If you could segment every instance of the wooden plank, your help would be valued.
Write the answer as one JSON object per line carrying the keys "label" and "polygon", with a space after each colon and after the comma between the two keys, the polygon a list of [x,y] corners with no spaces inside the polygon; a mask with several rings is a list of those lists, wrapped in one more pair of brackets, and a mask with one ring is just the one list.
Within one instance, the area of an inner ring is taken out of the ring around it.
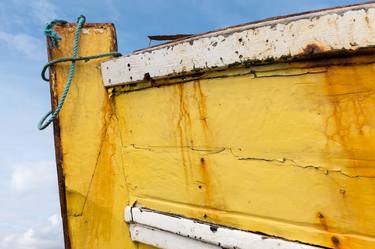
{"label": "wooden plank", "polygon": [[[297,242],[287,241],[282,239],[239,230],[210,223],[201,222],[196,220],[189,219],[172,214],[162,213],[138,207],[127,207],[128,210],[125,211],[125,220],[134,226],[130,230],[133,240],[149,244],[163,248],[179,248],[183,249],[192,248],[225,248],[248,249],[317,249],[318,247],[302,244]],[[195,242],[196,246],[190,245]],[[165,243],[160,245],[161,241]],[[176,236],[171,236],[172,233]]]}
{"label": "wooden plank", "polygon": [[[129,227],[123,220],[124,207],[134,204],[207,222],[249,231],[258,231],[277,237],[338,249],[366,249],[375,247],[374,207],[375,199],[375,110],[374,54],[360,55],[336,59],[298,62],[249,68],[229,68],[203,79],[173,78],[175,85],[123,93],[120,86],[108,90],[103,86],[98,61],[78,62],[73,84],[67,100],[55,126],[56,145],[58,156],[59,178],[63,210],[65,229],[72,248],[151,248],[147,245],[132,243],[129,232]],[[113,25],[87,25],[82,34],[79,55],[89,55],[115,50],[115,37]],[[51,59],[69,56],[73,42],[74,24],[56,27],[62,38],[59,49],[50,50]],[[53,103],[55,107],[62,92],[69,68],[69,62],[55,67],[51,70]],[[366,13],[372,26],[372,7],[366,11],[360,9],[371,4],[342,10],[338,15],[328,12],[339,20],[359,15],[363,24]],[[355,40],[367,40],[368,33],[355,32],[355,20],[350,27]],[[152,54],[152,50],[167,48],[162,46],[138,52]],[[346,34],[348,26],[337,29]],[[323,16],[308,21],[323,20]],[[349,24],[348,20],[339,23]]]}
{"label": "wooden plank", "polygon": [[347,58],[264,66],[255,74],[236,75],[229,69],[223,72],[226,77],[198,80],[139,91],[121,93],[120,88],[114,88],[115,108],[120,127],[125,169],[129,188],[130,202],[151,209],[249,231],[257,231],[287,239],[334,248],[368,249],[375,246],[374,208],[375,160],[375,87],[374,54]]}
{"label": "wooden plank", "polygon": [[169,249],[221,249],[222,247],[215,246],[195,240],[190,239],[188,238],[164,231],[137,224],[130,224],[130,230],[131,236],[133,240],[141,243],[153,246],[158,248]]}
{"label": "wooden plank", "polygon": [[[99,59],[86,62],[76,62],[76,68],[71,87],[63,108],[54,124],[55,143],[57,159],[61,206],[64,224],[65,244],[66,249],[78,249],[87,248],[94,249],[137,248],[131,240],[126,223],[122,222],[122,210],[128,203],[128,197],[121,165],[120,141],[115,137],[118,132],[111,107],[110,100],[106,90],[102,85],[99,64],[105,59]],[[114,26],[110,24],[86,24],[82,30],[80,37],[78,54],[82,56],[95,55],[101,53],[117,51]],[[75,30],[75,24],[68,24],[54,27],[62,38],[59,42],[59,48],[53,48],[49,50],[50,60],[65,57],[71,56]],[[51,67],[51,84],[52,104],[55,109],[61,96],[67,79],[70,63],[62,63]]]}
{"label": "wooden plank", "polygon": [[135,52],[125,56],[102,63],[103,82],[106,87],[137,82],[161,79],[177,75],[184,76],[227,67],[234,65],[245,65],[289,60],[295,58],[299,58],[315,56],[322,54],[342,52],[347,53],[373,47],[375,43],[375,3],[366,4],[320,11],[245,25],[199,35],[176,42]]}

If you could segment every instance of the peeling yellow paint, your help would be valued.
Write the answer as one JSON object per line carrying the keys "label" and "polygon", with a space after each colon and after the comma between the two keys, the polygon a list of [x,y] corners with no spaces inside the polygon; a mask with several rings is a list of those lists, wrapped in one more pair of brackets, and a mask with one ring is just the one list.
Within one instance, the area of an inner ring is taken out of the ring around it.
{"label": "peeling yellow paint", "polygon": [[[148,208],[182,215],[251,231],[257,231],[293,240],[340,249],[358,249],[375,247],[375,113],[375,58],[372,54],[352,57],[254,67],[249,75],[233,73],[243,69],[229,69],[219,74],[230,76],[200,79],[130,92],[122,92],[121,87],[116,87],[107,92],[103,87],[97,61],[79,62],[70,93],[59,119],[62,157],[67,197],[68,227],[72,248],[150,248],[130,242],[128,227],[123,220],[123,207],[135,203]],[[89,55],[114,50],[114,31],[111,25],[103,25],[100,32],[88,32],[81,38],[79,55]],[[70,52],[74,30],[58,29],[63,38],[59,50],[52,50],[52,59],[67,56]],[[54,68],[53,93],[61,94],[68,70],[68,63]]]}

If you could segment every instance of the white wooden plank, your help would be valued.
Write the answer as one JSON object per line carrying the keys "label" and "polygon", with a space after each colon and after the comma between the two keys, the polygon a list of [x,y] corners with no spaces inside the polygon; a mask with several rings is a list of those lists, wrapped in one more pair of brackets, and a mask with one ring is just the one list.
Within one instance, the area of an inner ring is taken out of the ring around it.
{"label": "white wooden plank", "polygon": [[156,247],[166,249],[220,249],[220,247],[205,243],[172,233],[163,231],[145,226],[137,224],[130,224],[130,231],[132,240]]}
{"label": "white wooden plank", "polygon": [[[125,220],[133,224],[140,225],[144,228],[150,229],[146,231],[139,229],[136,236],[132,233],[136,232],[131,230],[132,238],[134,237],[137,241],[151,243],[161,243],[160,241],[172,239],[176,239],[175,237],[171,238],[170,233],[193,240],[199,241],[224,248],[251,249],[316,249],[317,247],[296,242],[289,241],[278,238],[266,236],[213,224],[206,223],[173,215],[156,212],[151,210],[138,207],[132,207],[125,210]],[[153,235],[152,229],[160,230],[169,233],[167,235],[157,232]],[[146,232],[146,235],[141,235],[142,232]],[[157,236],[168,236],[166,237],[159,237]]]}
{"label": "white wooden plank", "polygon": [[340,8],[293,16],[273,20],[233,27],[192,37],[180,41],[143,50],[102,63],[101,67],[104,86],[112,86],[137,82],[149,77],[157,79],[178,75],[188,75],[195,72],[212,70],[240,63],[275,61],[285,58],[291,58],[337,51],[352,51],[375,46],[375,2],[351,7]]}

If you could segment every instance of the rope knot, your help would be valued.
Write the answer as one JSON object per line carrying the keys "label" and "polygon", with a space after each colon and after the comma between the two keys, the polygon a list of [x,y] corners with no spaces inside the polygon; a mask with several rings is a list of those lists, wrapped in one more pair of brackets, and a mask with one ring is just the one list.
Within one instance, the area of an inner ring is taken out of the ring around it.
{"label": "rope knot", "polygon": [[56,47],[54,48],[58,48],[58,41],[62,40],[61,39],[61,36],[55,31],[54,30],[54,26],[58,24],[62,24],[63,25],[67,23],[67,21],[63,20],[58,20],[56,19],[47,24],[44,30],[44,34],[46,35],[49,42],[49,47],[51,48]]}

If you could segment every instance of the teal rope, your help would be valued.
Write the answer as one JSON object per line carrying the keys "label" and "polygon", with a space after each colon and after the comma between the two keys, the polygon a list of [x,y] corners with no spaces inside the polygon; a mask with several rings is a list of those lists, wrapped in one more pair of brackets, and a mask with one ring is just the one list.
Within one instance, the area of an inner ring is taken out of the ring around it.
{"label": "teal rope", "polygon": [[[72,53],[72,57],[66,58],[61,58],[53,60],[47,63],[43,68],[41,75],[43,80],[50,81],[45,75],[46,70],[51,66],[58,63],[69,61],[71,61],[70,69],[68,75],[68,79],[64,91],[55,111],[51,111],[42,117],[38,124],[38,129],[41,130],[45,129],[47,127],[55,120],[62,108],[68,93],[72,80],[75,69],[75,62],[83,60],[88,61],[92,59],[96,59],[109,56],[113,56],[116,57],[121,56],[121,53],[115,52],[111,52],[99,54],[91,56],[85,56],[77,57],[78,46],[79,40],[79,35],[81,31],[82,27],[85,22],[85,18],[82,14],[77,20],[77,27],[75,35],[73,49]],[[54,25],[59,24],[65,24],[67,21],[59,20],[54,20],[48,25],[44,31],[48,38],[49,39],[50,47],[58,47],[58,42],[61,38],[53,29]]]}
{"label": "teal rope", "polygon": [[42,79],[46,81],[49,81],[45,74],[48,68],[53,65],[59,63],[69,61],[79,61],[83,60],[87,62],[87,61],[104,57],[112,56],[117,57],[122,56],[122,54],[118,52],[107,52],[109,53],[104,53],[91,56],[80,56],[74,59],[70,57],[65,58],[61,58],[53,60],[49,62],[44,66],[42,71],[41,74]]}
{"label": "teal rope", "polygon": [[53,48],[54,47],[58,48],[58,41],[61,40],[61,36],[56,32],[54,30],[54,26],[57,24],[65,24],[68,22],[64,20],[53,20],[53,21],[46,25],[44,32],[47,37],[47,38],[49,41],[49,48]]}
{"label": "teal rope", "polygon": [[78,49],[79,37],[82,27],[85,22],[86,18],[82,15],[78,17],[77,22],[77,27],[76,29],[74,41],[72,55],[72,60],[70,68],[68,75],[68,79],[64,90],[61,98],[55,111],[51,111],[46,114],[39,122],[38,125],[38,130],[42,130],[49,126],[49,124],[53,122],[54,120],[58,115],[62,108],[69,90],[72,80],[75,69],[75,62],[74,60],[77,56]]}

